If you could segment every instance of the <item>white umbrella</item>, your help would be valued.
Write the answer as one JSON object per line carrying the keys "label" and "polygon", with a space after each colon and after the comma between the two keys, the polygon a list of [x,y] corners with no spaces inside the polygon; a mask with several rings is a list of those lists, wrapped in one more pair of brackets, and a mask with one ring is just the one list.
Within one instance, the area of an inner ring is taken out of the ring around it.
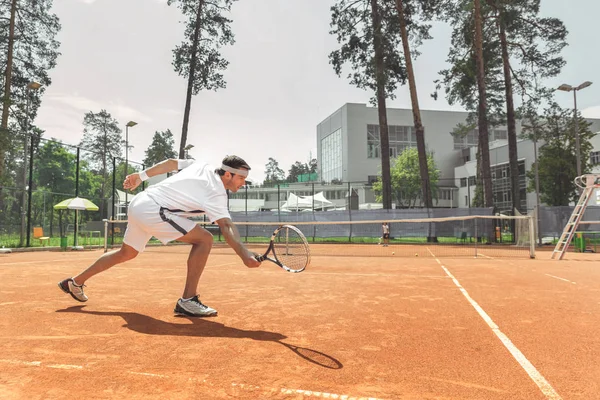
{"label": "white umbrella", "polygon": [[80,210],[85,211],[98,211],[99,207],[89,200],[84,198],[76,197],[74,198],[67,199],[55,205],[53,208],[59,210],[70,209],[76,211],[75,216],[75,222],[74,249],[82,249],[78,244],[77,231],[78,217],[78,213]]}

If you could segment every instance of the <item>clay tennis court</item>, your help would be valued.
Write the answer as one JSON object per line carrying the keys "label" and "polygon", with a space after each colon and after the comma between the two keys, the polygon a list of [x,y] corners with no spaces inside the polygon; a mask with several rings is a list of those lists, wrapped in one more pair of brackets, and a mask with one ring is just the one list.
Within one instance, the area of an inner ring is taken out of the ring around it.
{"label": "clay tennis court", "polygon": [[199,319],[173,317],[173,307],[184,286],[187,246],[153,247],[132,261],[116,267],[87,281],[88,303],[78,303],[58,289],[57,282],[78,272],[101,255],[102,251],[14,253],[0,255],[0,372],[0,398],[5,399],[228,399],[589,399],[600,398],[600,272],[596,254],[569,254],[564,261],[549,260],[550,252],[537,252],[537,258],[459,257],[435,257],[438,247],[418,246],[429,257],[350,257],[314,256],[310,267],[301,274],[288,274],[267,261],[258,269],[248,269],[227,249],[214,250],[200,283],[201,300],[220,311],[218,317]]}

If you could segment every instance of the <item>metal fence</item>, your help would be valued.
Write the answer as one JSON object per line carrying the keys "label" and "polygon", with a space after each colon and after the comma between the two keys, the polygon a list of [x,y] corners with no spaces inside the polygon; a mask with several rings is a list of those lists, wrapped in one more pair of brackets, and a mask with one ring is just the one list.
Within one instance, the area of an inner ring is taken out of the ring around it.
{"label": "metal fence", "polygon": [[[116,157],[109,157],[105,165],[100,165],[93,160],[97,158],[97,152],[32,135],[14,141],[7,158],[0,186],[0,247],[14,248],[40,245],[36,236],[61,238],[74,235],[77,230],[82,229],[90,222],[110,218],[115,214],[116,204],[120,202],[118,194],[117,182],[121,183],[126,173],[124,160]],[[79,212],[79,220],[75,223],[75,213],[70,210],[55,210],[53,206],[64,200],[72,197],[84,197],[99,207],[98,211]],[[141,164],[129,160],[129,171],[142,168]]]}

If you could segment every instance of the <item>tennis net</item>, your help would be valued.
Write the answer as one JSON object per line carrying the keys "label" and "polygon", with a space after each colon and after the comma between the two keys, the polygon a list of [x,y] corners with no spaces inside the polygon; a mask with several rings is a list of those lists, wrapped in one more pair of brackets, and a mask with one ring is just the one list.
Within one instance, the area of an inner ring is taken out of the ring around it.
{"label": "tennis net", "polygon": [[[448,257],[535,257],[534,221],[531,216],[463,216],[457,217],[411,219],[347,221],[284,221],[236,222],[239,234],[248,247],[260,253],[265,250],[273,231],[280,225],[288,224],[298,227],[306,237],[310,245],[312,255],[332,256],[385,257],[395,256]],[[127,221],[107,221],[105,225],[105,248],[120,246],[126,227]],[[224,236],[217,225],[199,220],[198,224],[213,234],[214,242],[213,252],[234,252],[226,245]],[[388,222],[390,236],[388,241],[383,240],[382,227],[383,222]],[[150,246],[160,243],[151,239]],[[519,227],[514,231],[510,231],[513,226]]]}

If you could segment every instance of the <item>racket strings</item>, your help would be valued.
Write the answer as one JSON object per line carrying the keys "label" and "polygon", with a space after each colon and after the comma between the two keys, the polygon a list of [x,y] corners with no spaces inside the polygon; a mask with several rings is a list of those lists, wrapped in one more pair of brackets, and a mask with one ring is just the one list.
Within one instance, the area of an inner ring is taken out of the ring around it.
{"label": "racket strings", "polygon": [[303,238],[298,233],[291,229],[281,229],[278,233],[273,243],[273,252],[276,258],[284,265],[292,269],[300,269],[305,267],[309,258],[309,251],[308,246]]}

